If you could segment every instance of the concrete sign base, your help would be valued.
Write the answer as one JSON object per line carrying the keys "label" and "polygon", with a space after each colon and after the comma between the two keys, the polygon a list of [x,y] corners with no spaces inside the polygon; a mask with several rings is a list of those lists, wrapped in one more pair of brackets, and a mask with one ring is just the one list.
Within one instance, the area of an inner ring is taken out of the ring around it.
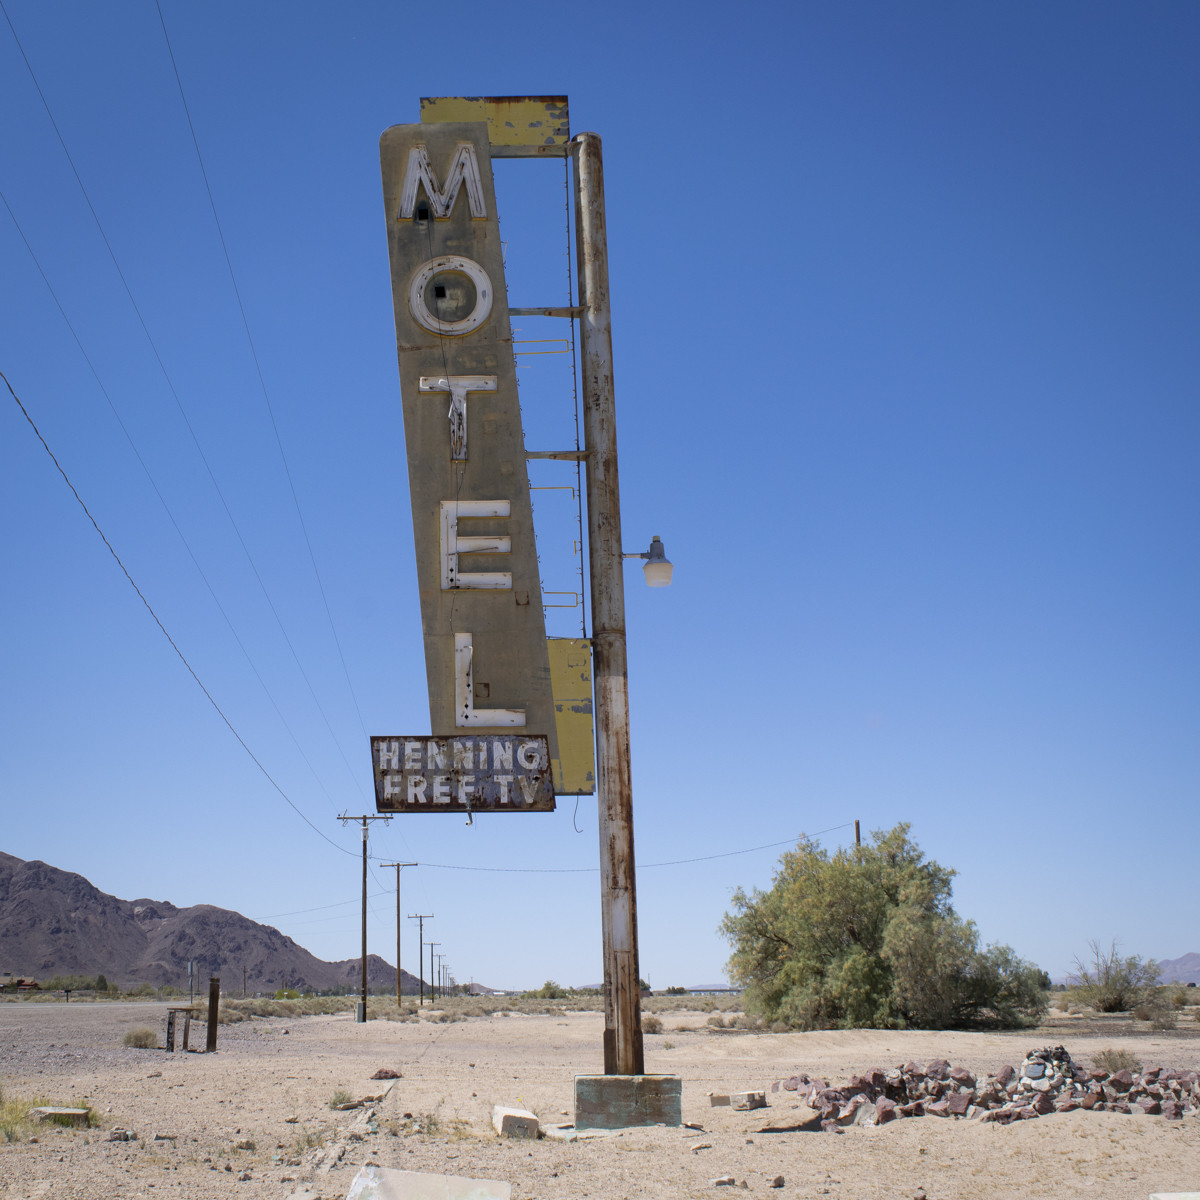
{"label": "concrete sign base", "polygon": [[680,1126],[682,1122],[681,1107],[681,1078],[673,1075],[577,1075],[575,1079],[575,1126],[577,1130],[623,1128],[656,1125]]}

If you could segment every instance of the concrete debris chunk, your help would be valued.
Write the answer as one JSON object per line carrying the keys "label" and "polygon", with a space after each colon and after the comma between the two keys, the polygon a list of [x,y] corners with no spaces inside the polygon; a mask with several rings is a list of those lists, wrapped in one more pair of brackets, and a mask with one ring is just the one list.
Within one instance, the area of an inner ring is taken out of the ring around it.
{"label": "concrete debris chunk", "polygon": [[496,1105],[493,1108],[492,1121],[495,1132],[502,1137],[535,1139],[539,1136],[540,1124],[537,1116],[526,1110]]}
{"label": "concrete debris chunk", "polygon": [[511,1185],[506,1182],[488,1179],[405,1171],[369,1165],[362,1168],[352,1182],[346,1196],[346,1200],[511,1200]]}
{"label": "concrete debris chunk", "polygon": [[727,1106],[730,1104],[730,1095],[719,1093],[709,1093],[709,1097],[710,1107]]}
{"label": "concrete debris chunk", "polygon": [[747,1092],[734,1093],[730,1095],[729,1100],[730,1105],[734,1110],[743,1111],[753,1110],[767,1106],[765,1091],[745,1091]]}
{"label": "concrete debris chunk", "polygon": [[37,1117],[39,1121],[53,1120],[58,1123],[67,1123],[81,1127],[86,1127],[89,1121],[90,1112],[89,1108],[80,1108],[57,1106],[39,1106],[31,1109],[31,1114]]}

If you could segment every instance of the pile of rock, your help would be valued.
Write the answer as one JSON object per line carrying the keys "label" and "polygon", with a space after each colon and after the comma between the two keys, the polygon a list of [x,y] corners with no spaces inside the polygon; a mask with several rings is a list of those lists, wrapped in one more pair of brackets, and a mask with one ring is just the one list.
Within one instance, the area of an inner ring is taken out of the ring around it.
{"label": "pile of rock", "polygon": [[939,1059],[926,1064],[911,1062],[886,1072],[876,1068],[852,1078],[836,1089],[825,1080],[799,1074],[775,1082],[770,1090],[796,1092],[814,1112],[812,1126],[830,1130],[850,1125],[883,1124],[899,1118],[922,1116],[961,1117],[1004,1123],[1078,1109],[1154,1115],[1178,1120],[1187,1112],[1200,1112],[1200,1076],[1197,1072],[1154,1068],[1138,1074],[1125,1070],[1112,1073],[1099,1069],[1086,1070],[1074,1064],[1063,1046],[1030,1051],[1019,1069],[1009,1065],[979,1080],[970,1070]]}

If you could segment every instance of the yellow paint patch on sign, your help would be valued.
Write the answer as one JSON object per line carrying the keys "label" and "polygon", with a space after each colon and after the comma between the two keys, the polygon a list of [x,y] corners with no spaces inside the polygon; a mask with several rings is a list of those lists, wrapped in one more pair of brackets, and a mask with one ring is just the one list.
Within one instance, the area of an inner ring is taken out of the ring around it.
{"label": "yellow paint patch on sign", "polygon": [[590,643],[585,639],[547,638],[559,756],[551,760],[555,793],[559,795],[595,794],[595,782],[592,673]]}
{"label": "yellow paint patch on sign", "polygon": [[422,123],[465,122],[483,122],[487,123],[489,141],[492,146],[538,146],[565,145],[570,139],[567,97],[563,96],[517,97],[456,97],[420,98],[420,117]]}

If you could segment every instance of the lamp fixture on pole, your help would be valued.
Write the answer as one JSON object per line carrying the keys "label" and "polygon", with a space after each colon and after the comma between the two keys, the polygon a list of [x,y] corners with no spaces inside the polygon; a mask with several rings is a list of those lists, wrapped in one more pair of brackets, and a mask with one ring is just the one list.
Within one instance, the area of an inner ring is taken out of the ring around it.
{"label": "lamp fixture on pole", "polygon": [[623,553],[623,559],[639,558],[646,560],[643,569],[647,585],[651,587],[663,587],[671,585],[674,565],[666,558],[664,546],[659,535],[654,535],[647,551],[638,553]]}

